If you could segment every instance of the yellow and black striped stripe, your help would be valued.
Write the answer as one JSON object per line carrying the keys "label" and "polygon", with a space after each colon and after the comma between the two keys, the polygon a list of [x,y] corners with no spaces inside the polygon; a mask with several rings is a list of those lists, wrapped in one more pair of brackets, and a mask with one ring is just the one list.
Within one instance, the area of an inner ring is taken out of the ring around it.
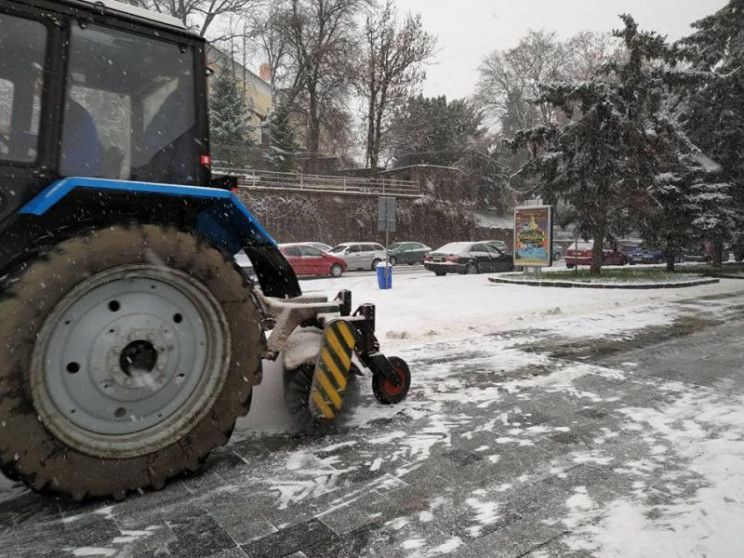
{"label": "yellow and black striped stripe", "polygon": [[310,395],[310,412],[318,418],[334,419],[342,408],[343,396],[347,386],[352,354],[357,341],[358,332],[354,326],[342,319],[337,319],[328,324],[324,329],[321,347],[316,363]]}

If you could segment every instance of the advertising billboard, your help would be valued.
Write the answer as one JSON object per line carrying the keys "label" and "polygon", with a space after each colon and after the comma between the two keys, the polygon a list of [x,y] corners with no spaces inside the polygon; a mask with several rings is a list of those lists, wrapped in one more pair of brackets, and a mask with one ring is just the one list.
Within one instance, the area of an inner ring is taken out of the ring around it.
{"label": "advertising billboard", "polygon": [[552,265],[552,206],[524,206],[515,208],[514,251],[514,265],[526,267],[546,267]]}

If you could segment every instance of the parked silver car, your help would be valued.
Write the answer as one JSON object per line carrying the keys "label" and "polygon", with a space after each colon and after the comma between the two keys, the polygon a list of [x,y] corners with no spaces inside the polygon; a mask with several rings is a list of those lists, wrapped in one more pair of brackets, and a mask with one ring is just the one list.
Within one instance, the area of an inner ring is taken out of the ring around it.
{"label": "parked silver car", "polygon": [[343,259],[347,262],[348,269],[374,269],[378,263],[384,261],[387,257],[385,248],[381,244],[369,242],[349,242],[336,245],[330,252],[330,253]]}

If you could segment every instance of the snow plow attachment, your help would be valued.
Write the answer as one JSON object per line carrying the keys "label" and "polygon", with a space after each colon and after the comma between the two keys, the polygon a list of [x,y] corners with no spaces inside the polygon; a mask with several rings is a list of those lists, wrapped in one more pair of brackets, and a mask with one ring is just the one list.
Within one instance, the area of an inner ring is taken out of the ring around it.
{"label": "snow plow attachment", "polygon": [[[405,399],[410,386],[410,373],[405,362],[397,357],[387,357],[381,353],[379,343],[375,335],[375,305],[363,304],[351,314],[351,292],[342,290],[333,302],[321,297],[299,297],[288,301],[264,297],[260,300],[265,311],[274,321],[269,328],[272,332],[267,342],[268,349],[265,358],[274,359],[283,351],[285,369],[288,374],[285,380],[286,401],[289,412],[302,423],[307,416],[316,423],[329,422],[337,418],[342,409],[344,397],[351,375],[365,375],[354,362],[354,358],[371,373],[373,393],[382,404],[395,404]],[[304,340],[294,344],[290,338]]]}

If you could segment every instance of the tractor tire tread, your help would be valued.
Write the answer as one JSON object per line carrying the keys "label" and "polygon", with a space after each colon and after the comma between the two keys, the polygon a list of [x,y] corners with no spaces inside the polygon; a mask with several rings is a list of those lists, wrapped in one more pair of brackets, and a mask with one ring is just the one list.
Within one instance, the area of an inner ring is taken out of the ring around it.
{"label": "tractor tire tread", "polygon": [[[261,381],[261,353],[266,341],[260,327],[249,333],[239,330],[260,321],[261,308],[249,282],[229,254],[186,229],[174,226],[128,222],[103,227],[93,226],[71,229],[34,247],[22,263],[0,280],[0,337],[17,339],[13,346],[0,345],[0,416],[3,426],[0,430],[0,470],[11,479],[22,481],[35,491],[67,495],[78,501],[91,497],[123,497],[129,492],[145,488],[162,489],[169,480],[184,473],[196,471],[212,449],[228,441],[238,417],[246,414],[250,407],[253,386]],[[129,256],[145,262],[143,254],[151,254],[157,261],[159,249],[164,251],[163,259],[200,278],[214,294],[228,317],[231,333],[240,332],[240,340],[233,334],[232,353],[226,379],[209,412],[180,439],[152,453],[128,459],[106,459],[85,454],[58,441],[38,418],[30,394],[26,373],[33,348],[34,331],[38,331],[59,297],[78,281],[109,265],[124,264]],[[41,304],[28,304],[34,289],[40,292]],[[224,287],[223,292],[215,292],[215,286]],[[237,355],[246,356],[241,363]]]}

